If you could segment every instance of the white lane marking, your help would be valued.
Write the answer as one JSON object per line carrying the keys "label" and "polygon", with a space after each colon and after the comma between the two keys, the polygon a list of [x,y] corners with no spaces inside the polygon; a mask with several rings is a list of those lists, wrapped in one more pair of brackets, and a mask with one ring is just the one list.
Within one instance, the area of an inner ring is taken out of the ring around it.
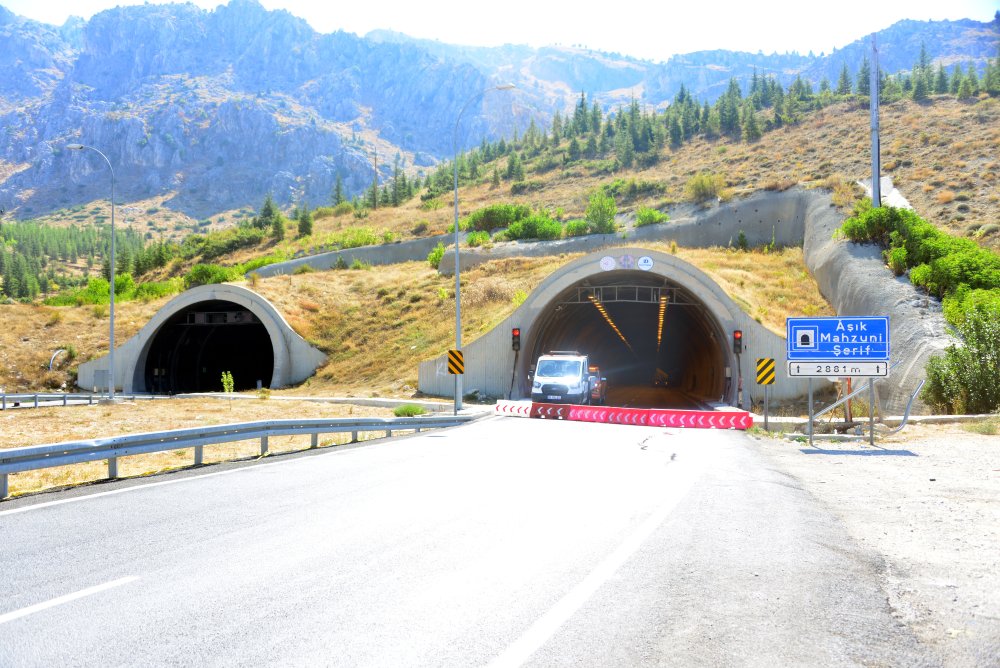
{"label": "white lane marking", "polygon": [[137,576],[130,576],[98,585],[17,610],[0,615],[0,624],[15,620],[34,613],[92,595],[120,586],[124,585],[139,579]]}
{"label": "white lane marking", "polygon": [[487,668],[514,668],[522,665],[556,633],[562,625],[572,617],[591,597],[642,545],[657,528],[662,524],[691,487],[696,477],[692,475],[686,482],[675,487],[661,505],[629,536],[582,581],[543,615],[521,636],[501,654],[488,664]]}

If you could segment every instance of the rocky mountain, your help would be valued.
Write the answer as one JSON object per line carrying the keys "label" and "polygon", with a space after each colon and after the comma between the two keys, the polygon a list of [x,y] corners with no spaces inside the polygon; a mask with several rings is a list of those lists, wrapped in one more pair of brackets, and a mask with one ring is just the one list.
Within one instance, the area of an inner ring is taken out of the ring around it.
{"label": "rocky mountain", "polygon": [[[255,0],[232,0],[210,12],[189,4],[131,6],[104,11],[86,22],[75,18],[59,28],[27,20],[0,7],[0,207],[22,219],[107,196],[107,169],[95,157],[65,152],[64,144],[78,141],[102,149],[114,166],[120,202],[167,196],[166,206],[196,218],[257,203],[270,192],[280,204],[326,202],[339,175],[349,195],[359,193],[372,182],[376,154],[381,179],[389,174],[397,154],[406,168],[418,173],[451,156],[457,119],[469,101],[457,131],[460,148],[525,129],[531,119],[546,126],[555,112],[571,109],[582,93],[611,111],[634,98],[651,106],[667,105],[683,84],[696,98],[713,101],[733,77],[744,82],[756,73],[773,75],[786,85],[796,76],[835,81],[844,63],[855,73],[869,45],[865,38],[831,55],[761,54],[709,51],[677,56],[663,63],[574,48],[466,47],[414,39],[383,30],[361,37],[348,33],[320,34],[286,11],[267,11]],[[908,69],[917,60],[922,44],[937,62],[980,62],[996,55],[999,23],[902,21],[879,34],[883,70]],[[476,97],[484,89],[510,80],[518,89]]]}

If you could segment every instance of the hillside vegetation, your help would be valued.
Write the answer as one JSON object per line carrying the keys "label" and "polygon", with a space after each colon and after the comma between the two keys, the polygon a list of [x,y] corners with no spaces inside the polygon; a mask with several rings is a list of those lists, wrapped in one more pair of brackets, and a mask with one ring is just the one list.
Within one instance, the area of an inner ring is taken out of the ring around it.
{"label": "hillside vegetation", "polygon": [[[761,189],[784,189],[795,184],[831,189],[846,218],[861,192],[852,182],[869,175],[868,106],[853,98],[803,113],[794,123],[781,123],[752,142],[724,134],[694,136],[676,146],[651,147],[646,163],[616,164],[613,158],[569,159],[571,141],[561,137],[555,148],[566,156],[552,161],[552,148],[522,160],[523,178],[506,177],[510,153],[481,163],[479,176],[470,175],[465,155],[460,206],[463,219],[492,203],[521,204],[563,223],[585,219],[592,195],[598,191],[613,195],[620,223],[632,220],[641,208],[671,213],[677,207],[706,206]],[[294,328],[329,355],[328,363],[302,391],[371,393],[405,395],[414,392],[417,362],[444,352],[452,339],[453,281],[439,276],[426,262],[369,271],[359,268],[250,281],[252,286],[277,304]],[[994,249],[1000,247],[997,179],[1000,114],[996,99],[984,96],[966,100],[941,95],[920,103],[905,98],[882,106],[883,166],[920,215],[941,228]],[[106,353],[107,308],[98,303],[79,306],[0,305],[5,323],[17,323],[0,333],[0,386],[10,390],[60,386],[71,381],[76,363]],[[451,195],[445,188],[432,195],[434,180],[424,195],[379,208],[355,204],[315,211],[310,233],[299,237],[296,225],[282,219],[282,240],[272,233],[258,241],[211,259],[220,265],[232,266],[266,256],[278,259],[358,236],[384,241],[446,232],[452,223]],[[831,313],[805,271],[797,248],[774,252],[697,251],[678,249],[678,254],[711,274],[748,312],[775,331],[782,331],[785,316],[803,314],[808,304],[824,304],[818,314]],[[464,338],[470,341],[507,316],[539,281],[573,257],[497,261],[463,274]],[[117,334],[121,341],[135,332],[168,297],[151,295],[145,300],[121,303]],[[173,260],[148,272],[160,282],[189,276],[195,264],[206,258],[179,253]],[[69,348],[52,374],[44,369],[56,347]],[[691,186],[701,180],[709,183],[712,198],[706,200]]]}

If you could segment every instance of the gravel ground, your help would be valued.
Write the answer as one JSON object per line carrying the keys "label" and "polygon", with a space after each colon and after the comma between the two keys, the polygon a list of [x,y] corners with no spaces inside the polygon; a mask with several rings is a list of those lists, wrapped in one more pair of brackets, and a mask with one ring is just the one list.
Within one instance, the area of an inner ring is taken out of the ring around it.
{"label": "gravel ground", "polygon": [[971,433],[958,425],[909,425],[900,434],[877,439],[873,448],[866,441],[815,441],[813,448],[801,441],[762,437],[754,438],[755,447],[781,471],[792,477],[841,519],[850,534],[885,566],[882,573],[884,592],[895,615],[912,628],[917,637],[937,652],[945,666],[1000,666],[1000,436]]}

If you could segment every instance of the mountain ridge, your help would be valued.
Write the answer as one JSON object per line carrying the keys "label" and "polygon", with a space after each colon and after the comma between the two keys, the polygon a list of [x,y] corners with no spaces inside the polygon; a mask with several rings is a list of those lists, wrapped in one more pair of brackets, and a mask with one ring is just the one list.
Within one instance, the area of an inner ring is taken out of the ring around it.
{"label": "mountain ridge", "polygon": [[[381,180],[387,177],[396,154],[411,173],[420,173],[451,157],[456,133],[459,149],[526,129],[531,120],[546,128],[554,112],[566,113],[583,93],[608,112],[635,99],[652,108],[668,105],[683,87],[696,98],[712,101],[731,81],[770,75],[785,85],[797,76],[834,82],[843,65],[854,74],[867,49],[864,38],[826,57],[699,50],[659,63],[572,47],[477,47],[448,45],[377,30],[363,37],[340,31],[320,35],[288,11],[268,11],[255,0],[233,0],[210,11],[180,4],[121,7],[56,27],[21,18],[0,6],[0,112],[0,207],[24,219],[106,195],[105,175],[100,164],[64,154],[63,144],[79,141],[102,148],[115,166],[122,198],[128,202],[163,195],[168,206],[196,219],[255,204],[268,192],[281,204],[325,202],[339,177],[349,195],[360,193],[371,184],[376,150]],[[884,71],[912,65],[922,43],[936,62],[979,62],[995,55],[998,24],[968,21],[936,22],[902,21],[880,32],[880,55],[885,51]],[[490,86],[511,80],[518,90],[475,97]],[[465,102],[475,102],[457,123]]]}

